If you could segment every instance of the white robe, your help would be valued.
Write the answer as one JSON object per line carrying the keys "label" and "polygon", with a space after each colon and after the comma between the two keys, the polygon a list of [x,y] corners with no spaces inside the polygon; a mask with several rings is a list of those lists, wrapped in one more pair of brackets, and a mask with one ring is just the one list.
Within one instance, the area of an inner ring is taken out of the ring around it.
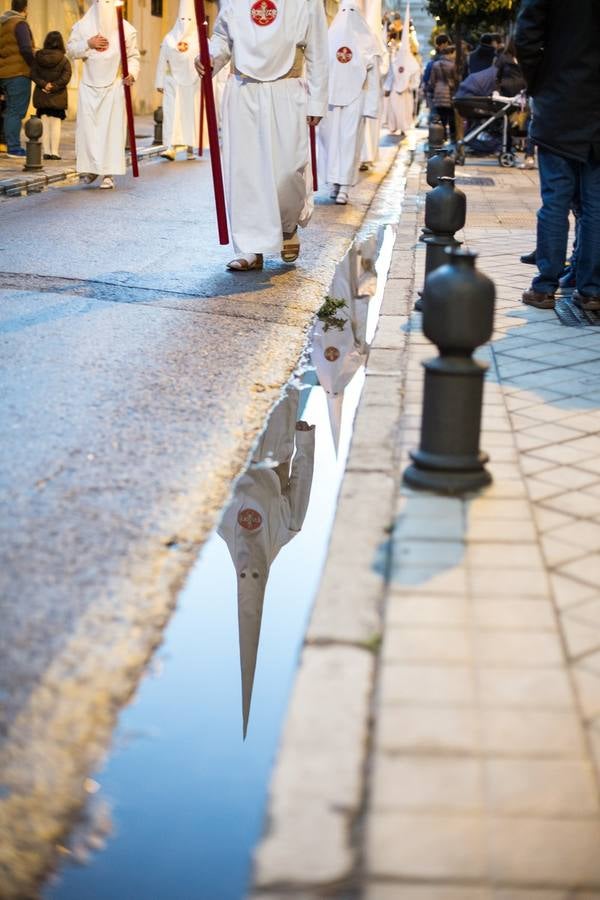
{"label": "white robe", "polygon": [[[172,32],[167,35],[161,45],[155,83],[156,89],[163,89],[163,140],[169,146],[197,146],[199,137],[200,93],[200,80],[195,69],[194,60],[199,51],[197,33],[179,33],[176,25]],[[188,49],[180,50],[183,45]]]}
{"label": "white robe", "polygon": [[[67,44],[67,53],[73,59],[83,59],[83,70],[79,86],[76,136],[77,172],[82,173],[93,173],[101,176],[124,174],[126,170],[125,151],[126,127],[126,115],[124,93],[121,77],[121,60],[117,30],[105,35],[109,41],[109,48],[102,52],[88,48],[88,40],[100,31],[93,7],[73,28]],[[139,71],[139,51],[137,47],[137,32],[126,20],[124,26],[127,56],[130,74],[137,78]]]}
{"label": "white robe", "polygon": [[420,82],[420,65],[411,50],[410,29],[407,16],[401,41],[397,51],[390,54],[390,64],[386,77],[384,85],[386,92],[391,92],[388,99],[387,116],[387,125],[391,133],[397,132],[407,133],[413,125],[415,109],[415,102],[414,93]]}
{"label": "white robe", "polygon": [[330,27],[328,36],[329,52],[329,107],[326,123],[321,134],[321,144],[326,154],[326,181],[346,186],[353,186],[357,181],[365,127],[365,117],[376,118],[379,111],[380,80],[379,75],[379,52],[377,40],[359,10],[348,2],[341,9]]}
{"label": "white robe", "polygon": [[[232,71],[224,91],[222,115],[224,181],[233,246],[238,253],[279,253],[284,233],[292,234],[298,225],[305,227],[312,213],[312,199],[307,116],[323,116],[327,107],[327,36],[325,15],[320,0],[276,0],[264,0],[253,3],[248,0],[224,0],[209,43],[215,73],[230,61],[235,47]],[[306,78],[284,78],[293,66],[297,46],[304,47]],[[260,25],[252,15],[252,6],[259,18],[265,9],[274,14],[267,25]]]}

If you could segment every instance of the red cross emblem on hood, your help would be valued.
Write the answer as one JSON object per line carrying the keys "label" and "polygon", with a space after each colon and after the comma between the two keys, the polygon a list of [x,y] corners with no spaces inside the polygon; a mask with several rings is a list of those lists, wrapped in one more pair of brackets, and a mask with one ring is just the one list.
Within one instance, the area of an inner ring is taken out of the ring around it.
{"label": "red cross emblem on hood", "polygon": [[261,27],[270,25],[275,21],[278,12],[276,4],[271,0],[257,0],[251,7],[251,16],[253,23]]}
{"label": "red cross emblem on hood", "polygon": [[334,346],[330,346],[325,349],[324,354],[326,361],[333,362],[337,361],[340,355],[340,351]]}
{"label": "red cross emblem on hood", "polygon": [[262,517],[259,512],[251,508],[245,508],[239,512],[237,521],[241,527],[248,531],[256,531],[262,524]]}
{"label": "red cross emblem on hood", "polygon": [[404,66],[400,66],[398,67],[398,71],[401,75],[405,70]]}
{"label": "red cross emblem on hood", "polygon": [[345,64],[351,61],[353,54],[350,48],[343,46],[338,49],[336,53],[336,58],[340,63]]}
{"label": "red cross emblem on hood", "polygon": [[189,48],[189,44],[185,41],[179,41],[177,44],[177,50],[181,53],[185,53]]}

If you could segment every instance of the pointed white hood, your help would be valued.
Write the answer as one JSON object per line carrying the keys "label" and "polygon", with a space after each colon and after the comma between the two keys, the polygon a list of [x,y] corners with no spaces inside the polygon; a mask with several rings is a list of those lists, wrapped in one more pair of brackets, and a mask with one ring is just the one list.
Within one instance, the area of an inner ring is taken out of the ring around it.
{"label": "pointed white hood", "polygon": [[373,65],[373,58],[379,54],[376,39],[363,16],[358,6],[351,3],[344,3],[329,28],[328,36],[329,58],[329,104],[337,106],[346,106],[356,100],[363,88],[369,67]]}
{"label": "pointed white hood", "polygon": [[114,0],[93,0],[92,4],[82,20],[84,22],[89,21],[93,28],[94,33],[99,33],[109,40],[114,36],[118,41],[118,28],[117,15]]}
{"label": "pointed white hood", "polygon": [[420,70],[419,63],[412,53],[410,46],[411,39],[410,34],[410,9],[409,2],[407,2],[404,23],[400,45],[397,51],[392,58],[391,65],[393,69],[393,88],[395,92],[402,93],[411,87],[411,80]]}
{"label": "pointed white hood", "polygon": [[[195,8],[193,0],[180,0],[177,17],[172,29],[168,33],[164,38],[169,44],[183,53],[189,52],[193,52],[197,55],[199,42],[196,21]],[[188,45],[184,49],[184,45]]]}

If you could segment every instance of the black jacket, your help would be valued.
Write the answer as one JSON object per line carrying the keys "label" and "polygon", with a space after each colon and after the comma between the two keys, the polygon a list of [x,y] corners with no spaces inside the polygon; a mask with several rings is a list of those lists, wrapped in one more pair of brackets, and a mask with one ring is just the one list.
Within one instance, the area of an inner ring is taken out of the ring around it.
{"label": "black jacket", "polygon": [[492,65],[496,54],[496,48],[490,45],[479,44],[468,56],[468,73],[473,74],[488,68]]}
{"label": "black jacket", "polygon": [[[67,86],[71,78],[72,72],[70,62],[64,53],[59,50],[42,49],[36,53],[32,69],[31,76],[36,85],[33,96],[33,105],[38,109],[67,110],[68,100]],[[49,82],[53,85],[52,91],[48,93],[42,90]]]}
{"label": "black jacket", "polygon": [[585,161],[592,155],[600,163],[600,0],[570,0],[567,15],[565,0],[524,0],[517,22],[515,38],[518,58],[527,82],[528,89],[534,100],[532,136],[537,144],[564,157]]}

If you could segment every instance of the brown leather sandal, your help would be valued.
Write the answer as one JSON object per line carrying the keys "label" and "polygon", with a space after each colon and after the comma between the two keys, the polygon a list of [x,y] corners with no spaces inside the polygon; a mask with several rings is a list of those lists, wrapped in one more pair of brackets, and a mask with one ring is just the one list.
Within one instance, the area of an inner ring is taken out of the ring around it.
{"label": "brown leather sandal", "polygon": [[300,252],[300,243],[297,231],[289,237],[284,235],[284,238],[281,253],[281,259],[287,263],[292,263],[297,260]]}
{"label": "brown leather sandal", "polygon": [[264,265],[263,254],[248,254],[247,256],[243,255],[232,260],[227,264],[227,268],[232,271],[238,272],[242,272],[254,270],[262,270]]}

